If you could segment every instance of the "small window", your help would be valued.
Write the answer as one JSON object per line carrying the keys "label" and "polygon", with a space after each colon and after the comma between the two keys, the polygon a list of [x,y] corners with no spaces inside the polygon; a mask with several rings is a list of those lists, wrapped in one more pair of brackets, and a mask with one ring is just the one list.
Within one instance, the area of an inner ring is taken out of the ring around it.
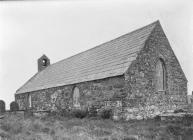
{"label": "small window", "polygon": [[30,93],[28,98],[29,108],[33,107],[32,106],[32,100],[31,95]]}
{"label": "small window", "polygon": [[73,106],[77,108],[81,107],[80,106],[79,98],[80,98],[79,88],[77,87],[75,87],[73,93]]}

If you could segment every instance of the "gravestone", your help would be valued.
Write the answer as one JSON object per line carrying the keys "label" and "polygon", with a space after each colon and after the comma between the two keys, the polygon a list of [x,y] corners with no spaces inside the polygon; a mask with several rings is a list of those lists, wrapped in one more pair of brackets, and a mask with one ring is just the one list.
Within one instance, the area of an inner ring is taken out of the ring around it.
{"label": "gravestone", "polygon": [[19,106],[17,102],[14,101],[10,103],[10,111],[14,112],[12,111],[18,111],[19,110]]}
{"label": "gravestone", "polygon": [[2,100],[0,100],[0,114],[5,113],[5,102]]}

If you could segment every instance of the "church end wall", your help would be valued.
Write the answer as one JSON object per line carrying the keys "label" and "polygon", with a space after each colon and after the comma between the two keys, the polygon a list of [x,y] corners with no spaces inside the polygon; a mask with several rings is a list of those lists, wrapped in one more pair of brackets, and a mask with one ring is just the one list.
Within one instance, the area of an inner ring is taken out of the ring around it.
{"label": "church end wall", "polygon": [[[182,108],[187,105],[187,81],[185,76],[176,57],[173,52],[167,39],[160,25],[158,24],[146,42],[144,48],[140,51],[136,60],[132,62],[131,66],[130,66],[125,74],[126,84],[128,95],[126,99],[126,105],[124,109],[125,117],[127,120],[135,118],[143,118],[150,117],[150,118],[163,113],[169,111]],[[163,82],[163,86],[161,86],[162,90],[155,84],[161,80],[157,80],[161,72],[163,77],[164,78],[160,81]],[[156,66],[159,61],[162,61],[163,65],[162,70],[156,70]],[[135,105],[134,105],[129,102],[135,102]]]}

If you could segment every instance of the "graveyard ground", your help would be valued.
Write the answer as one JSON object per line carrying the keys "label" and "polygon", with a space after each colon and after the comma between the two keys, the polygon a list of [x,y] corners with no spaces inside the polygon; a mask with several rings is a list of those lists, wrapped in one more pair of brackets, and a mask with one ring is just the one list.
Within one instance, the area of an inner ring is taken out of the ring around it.
{"label": "graveyard ground", "polygon": [[89,118],[77,119],[79,118],[63,117],[52,116],[46,117],[25,117],[20,114],[15,114],[5,114],[4,118],[0,119],[0,135],[1,139],[6,140],[193,140],[193,121],[192,117],[187,116],[187,117],[179,121],[165,120],[156,119],[135,121],[119,121],[117,122],[109,119]]}

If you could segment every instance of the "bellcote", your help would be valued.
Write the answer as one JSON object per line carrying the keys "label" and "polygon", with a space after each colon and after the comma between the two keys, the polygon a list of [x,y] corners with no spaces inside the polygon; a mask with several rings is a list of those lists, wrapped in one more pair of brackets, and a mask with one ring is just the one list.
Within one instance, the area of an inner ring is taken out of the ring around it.
{"label": "bellcote", "polygon": [[44,69],[48,66],[50,65],[50,60],[46,55],[42,55],[38,60],[37,63],[38,61],[38,72],[42,71]]}

